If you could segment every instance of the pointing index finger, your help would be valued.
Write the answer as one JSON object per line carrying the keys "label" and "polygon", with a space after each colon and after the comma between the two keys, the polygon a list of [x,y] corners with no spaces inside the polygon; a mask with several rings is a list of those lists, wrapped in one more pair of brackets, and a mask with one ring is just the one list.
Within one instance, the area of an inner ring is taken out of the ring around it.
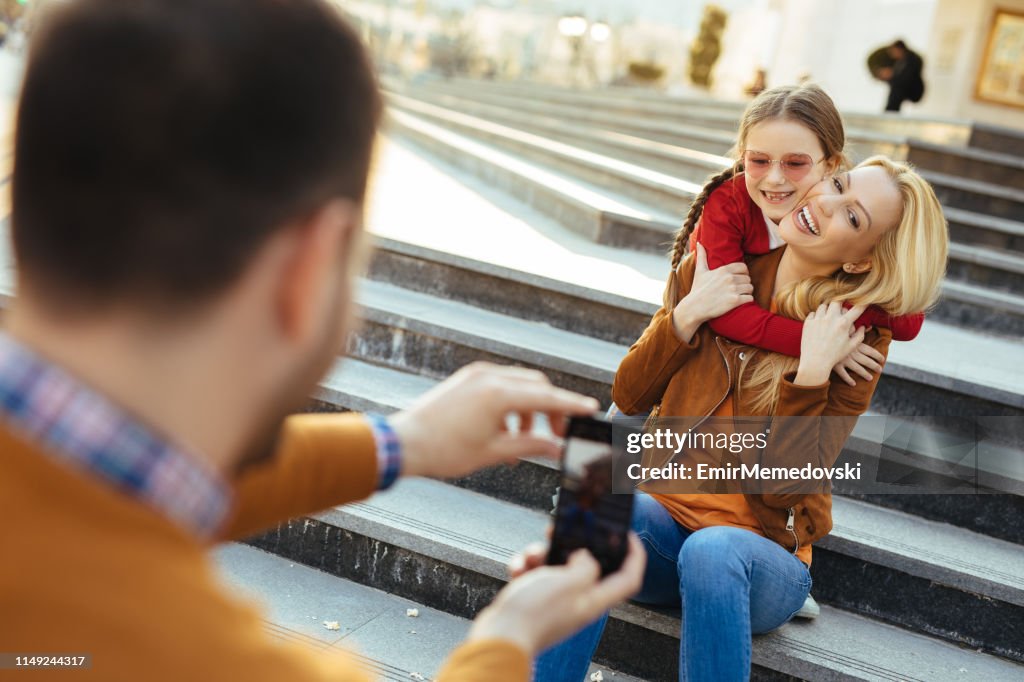
{"label": "pointing index finger", "polygon": [[502,393],[501,399],[503,412],[534,412],[576,414],[588,414],[598,410],[601,406],[596,399],[552,386],[526,383],[510,383]]}

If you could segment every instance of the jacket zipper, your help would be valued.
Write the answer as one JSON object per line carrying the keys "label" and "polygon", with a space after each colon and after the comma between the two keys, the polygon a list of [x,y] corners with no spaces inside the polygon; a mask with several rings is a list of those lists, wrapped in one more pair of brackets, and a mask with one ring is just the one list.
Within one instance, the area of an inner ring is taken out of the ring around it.
{"label": "jacket zipper", "polygon": [[[786,530],[790,532],[794,539],[794,548],[793,552],[794,556],[800,547],[800,543],[799,538],[795,530],[795,507],[786,508],[788,515],[786,525]],[[716,336],[715,341],[721,356],[726,366],[728,375],[728,384],[730,391],[732,386],[731,373],[731,368],[725,355],[724,351],[719,343],[720,337]],[[703,423],[722,403],[729,396],[728,391],[726,394],[712,410],[700,423]],[[758,521],[766,537],[768,537],[767,530],[759,517]]]}
{"label": "jacket zipper", "polygon": [[[731,368],[726,357],[724,352],[719,343],[721,337],[715,336],[715,344],[719,351],[727,371],[727,387],[726,392],[720,400],[712,407],[710,411],[689,429],[696,429],[708,419],[721,405],[728,397],[731,391],[732,378],[731,377]],[[651,478],[639,482],[633,487],[637,488],[654,480],[655,479]],[[665,465],[671,464],[675,457],[675,455],[667,461]]]}
{"label": "jacket zipper", "polygon": [[[721,405],[728,397],[731,391],[732,385],[732,378],[731,367],[721,346],[720,341],[720,337],[716,336],[714,341],[727,370],[727,387],[726,392],[723,396],[707,414],[691,428],[697,428],[707,420]],[[800,547],[800,543],[798,535],[795,530],[795,507],[791,507],[786,510],[788,514],[786,528],[793,536],[795,545],[792,553],[795,555]],[[767,530],[762,522],[758,519],[759,524],[767,537]],[[637,484],[638,487],[655,479],[648,479]],[[672,458],[670,458],[668,463],[672,463]]]}
{"label": "jacket zipper", "polygon": [[795,507],[791,507],[787,509],[788,515],[786,526],[786,530],[790,532],[793,536],[795,545],[793,552],[794,556],[800,548],[800,542],[797,534],[795,530]]}

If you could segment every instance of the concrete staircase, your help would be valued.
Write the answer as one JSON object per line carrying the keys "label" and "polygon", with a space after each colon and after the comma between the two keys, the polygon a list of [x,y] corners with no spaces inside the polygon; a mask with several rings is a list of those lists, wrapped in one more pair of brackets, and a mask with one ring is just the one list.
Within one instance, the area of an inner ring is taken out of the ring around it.
{"label": "concrete staircase", "polygon": [[[414,85],[444,86],[509,94],[541,101],[557,101],[573,104],[583,102],[591,108],[599,108],[652,118],[661,117],[681,119],[695,113],[715,115],[725,130],[733,131],[749,100],[719,100],[701,96],[670,94],[630,87],[607,87],[600,90],[575,90],[560,86],[538,83],[507,82],[460,78],[444,80],[424,77],[414,81]],[[938,144],[996,149],[1006,144],[1003,136],[1014,131],[975,123],[968,120],[898,114],[843,111],[842,115],[849,137],[869,137],[874,134],[917,139]],[[985,136],[995,140],[995,146],[983,144]],[[385,79],[386,87],[392,88],[398,81]]]}
{"label": "concrete staircase", "polygon": [[[755,679],[1017,679],[1024,671],[1024,568],[1020,536],[1013,521],[1024,509],[1019,487],[1014,495],[923,495],[909,501],[897,499],[886,509],[874,501],[835,498],[836,531],[816,546],[813,570],[823,615],[813,623],[793,622],[775,633],[755,639]],[[653,305],[572,283],[395,240],[377,239],[377,251],[361,290],[364,325],[349,347],[354,359],[342,361],[317,390],[315,409],[398,410],[470,359],[482,358],[542,368],[559,384],[601,396],[606,403],[611,376],[628,343],[642,328]],[[523,545],[542,537],[557,477],[556,463],[528,458],[515,467],[496,468],[453,482],[408,481],[363,503],[296,520],[252,541],[255,546],[341,577],[462,617],[471,617],[504,584],[504,565]],[[646,680],[674,679],[679,615],[629,604],[615,611],[598,655],[598,662]],[[850,448],[864,448],[879,439],[865,427],[851,441]],[[1007,486],[1024,479],[1007,469],[998,476]],[[967,519],[957,512],[970,499],[977,514]],[[1012,450],[1002,462],[1009,470],[1019,464]],[[952,392],[940,400],[975,400]],[[895,360],[886,368],[897,382]]]}
{"label": "concrete staircase", "polygon": [[[312,409],[389,412],[400,409],[464,363],[485,359],[543,369],[557,384],[595,395],[607,406],[611,378],[620,359],[655,310],[656,295],[638,294],[627,273],[640,269],[660,279],[661,259],[626,252],[618,246],[650,250],[668,238],[694,180],[643,159],[684,157],[695,175],[715,152],[627,135],[590,135],[580,126],[511,111],[500,121],[496,111],[445,107],[447,100],[393,96],[389,126],[399,145],[434,171],[453,179],[472,200],[454,204],[454,196],[436,196],[437,216],[395,238],[377,237],[375,255],[361,288],[363,326],[349,345],[352,358],[339,363],[316,391]],[[815,622],[796,621],[754,641],[754,679],[959,680],[1015,680],[1024,678],[1024,473],[1019,335],[1024,317],[1015,260],[1000,257],[1019,254],[1020,221],[992,213],[994,185],[953,178],[947,187],[973,194],[975,204],[947,205],[955,242],[943,301],[915,343],[894,345],[869,418],[862,419],[845,449],[871,462],[884,438],[881,415],[932,415],[920,439],[903,450],[901,464],[924,475],[943,476],[955,471],[947,453],[974,427],[965,415],[995,415],[972,463],[976,483],[1000,494],[924,494],[839,494],[834,503],[835,531],[816,545],[812,573],[822,614]],[[558,473],[557,463],[529,457],[514,467],[498,467],[455,481],[407,481],[362,503],[294,520],[250,542],[285,559],[463,618],[472,617],[505,582],[504,564],[524,545],[543,537]],[[675,680],[679,630],[678,613],[628,604],[613,611],[596,662],[646,680]],[[511,223],[493,224],[468,204],[489,203],[544,232],[553,243],[573,245],[558,263],[537,254],[511,255],[500,244],[516,242]],[[461,234],[494,244],[492,258],[450,239],[434,249],[429,231],[472,220]],[[921,129],[966,139],[970,132],[950,122],[916,122]],[[884,136],[906,135],[868,117]],[[576,269],[582,261],[592,270],[585,283]],[[411,186],[391,185],[393,201]],[[612,144],[636,156],[612,157]],[[549,98],[518,96],[534,106]],[[695,127],[713,138],[712,126]]]}
{"label": "concrete staircase", "polygon": [[[589,126],[585,117],[597,115],[609,118],[611,113],[580,109],[580,116],[564,110],[557,116],[540,116],[530,110],[546,105],[545,100],[507,97],[503,107],[485,103],[491,86],[479,87],[471,99],[469,92],[450,93],[454,86],[434,86],[390,94],[389,128],[431,154],[502,188],[574,230],[600,243],[650,251],[663,251],[704,178],[728,164],[722,145],[717,153],[686,147],[679,137],[672,143],[625,133],[610,120],[602,127]],[[989,170],[982,178],[1017,177],[1013,159],[984,151],[937,147],[914,143],[911,153],[921,159],[922,170],[947,208],[953,242],[942,302],[932,314],[933,319],[1016,337],[1024,334],[1024,252],[1019,249],[1024,233],[1024,192],[1012,184],[955,176],[945,172],[967,157]],[[729,136],[726,132],[705,128],[703,133]]]}
{"label": "concrete staircase", "polygon": [[[932,494],[836,496],[834,532],[816,546],[812,572],[823,613],[813,622],[796,621],[754,641],[754,679],[957,680],[1018,680],[1024,678],[1024,467],[1019,426],[1024,400],[1020,391],[1019,342],[993,321],[1017,302],[1010,293],[998,300],[993,289],[976,285],[981,315],[960,328],[930,318],[918,342],[895,345],[872,410],[878,414],[939,415],[925,439],[932,447],[908,448],[905,461],[923,473],[949,473],[942,439],[962,437],[956,417],[973,414],[1006,415],[978,450],[976,481],[1002,494]],[[478,224],[500,258],[487,259],[412,243],[413,239],[376,239],[377,250],[362,287],[363,327],[349,347],[353,358],[340,362],[314,393],[312,409],[390,412],[403,407],[467,361],[487,359],[541,368],[557,383],[598,396],[607,407],[610,380],[619,360],[654,312],[656,295],[637,294],[630,275],[648,268],[653,279],[661,278],[662,259],[609,246],[645,233],[668,235],[678,217],[576,179],[569,164],[561,175],[398,110],[411,123],[405,128],[393,126],[430,167],[461,184],[474,199],[497,205],[533,227],[556,222],[568,229],[545,227],[552,243],[573,245],[562,269],[536,254],[516,260],[499,247],[505,225]],[[229,583],[267,603],[270,633],[317,648],[357,646],[364,667],[389,680],[409,679],[412,671],[431,678],[472,617],[505,582],[505,562],[526,544],[543,537],[558,472],[555,462],[528,458],[515,467],[498,467],[455,481],[407,481],[364,502],[291,521],[258,538],[219,550],[218,559]],[[608,679],[675,680],[679,613],[627,604],[614,612],[597,657]],[[462,203],[440,195],[409,235],[423,236],[462,219]],[[882,438],[872,420],[862,420],[846,449],[860,455],[878,450]],[[567,266],[585,262],[595,273],[585,282]],[[420,608],[423,620],[410,627],[403,613],[408,606]],[[10,270],[4,253],[3,306],[9,303]],[[341,620],[341,631],[324,631],[321,620]],[[411,187],[386,187],[391,198]]]}

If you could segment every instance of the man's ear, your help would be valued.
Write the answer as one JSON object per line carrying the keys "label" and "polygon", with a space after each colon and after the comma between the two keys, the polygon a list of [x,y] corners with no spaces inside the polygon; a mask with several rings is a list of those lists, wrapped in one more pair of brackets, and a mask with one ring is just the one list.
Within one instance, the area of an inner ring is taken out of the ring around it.
{"label": "man's ear", "polygon": [[327,319],[332,319],[326,307],[338,303],[337,292],[343,278],[355,275],[345,271],[345,266],[351,261],[344,249],[355,247],[360,241],[352,238],[353,232],[360,229],[360,211],[358,205],[349,200],[335,199],[325,204],[308,217],[294,225],[279,282],[277,301],[277,317],[283,334],[291,341],[301,343],[310,338]]}
{"label": "man's ear", "polygon": [[843,271],[850,274],[861,274],[870,271],[872,267],[872,260],[868,258],[859,262],[853,263],[852,262],[844,263],[843,267]]}

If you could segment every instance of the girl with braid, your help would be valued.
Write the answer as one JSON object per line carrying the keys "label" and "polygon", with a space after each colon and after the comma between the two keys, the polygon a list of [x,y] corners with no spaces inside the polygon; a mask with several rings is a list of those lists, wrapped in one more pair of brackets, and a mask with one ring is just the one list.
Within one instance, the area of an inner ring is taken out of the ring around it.
{"label": "girl with braid", "polygon": [[[678,300],[659,309],[619,366],[612,387],[612,398],[625,415],[643,415],[659,404],[661,417],[717,420],[718,426],[771,417],[764,445],[738,455],[745,465],[757,461],[767,467],[834,466],[859,415],[867,411],[880,376],[851,385],[837,377],[832,368],[864,344],[884,359],[893,336],[891,328],[854,326],[868,306],[876,306],[895,318],[928,308],[938,296],[948,253],[948,232],[939,202],[930,185],[908,166],[874,156],[849,171],[827,176],[816,182],[778,224],[785,246],[710,270],[710,251],[699,246],[677,266]],[[813,545],[832,530],[831,484],[730,480],[711,490],[700,482],[652,476],[637,487],[631,525],[648,555],[642,587],[634,602],[681,609],[678,657],[679,679],[689,682],[745,682],[752,671],[752,636],[769,632],[788,622],[802,607],[810,591]],[[711,329],[712,322],[750,300],[802,323],[799,358],[729,341]],[[606,616],[540,655],[534,668],[536,682],[582,682],[601,638]],[[680,453],[652,448],[643,454],[642,466],[653,472],[676,460],[689,463],[725,461],[706,446],[693,445]],[[754,187],[768,193],[773,206],[787,202],[787,192],[803,189],[792,180]],[[634,642],[638,656],[666,655],[664,640]],[[789,141],[791,147],[758,149],[780,157],[812,152]],[[540,551],[516,566],[514,575],[545,560]],[[659,671],[663,663],[640,659],[637,667]]]}
{"label": "girl with braid", "polygon": [[[673,246],[670,274],[662,300],[669,310],[678,302],[678,267],[687,251],[695,250],[698,242],[705,248],[709,268],[715,269],[729,263],[742,263],[745,255],[764,254],[784,244],[777,227],[780,220],[794,210],[810,188],[827,176],[848,168],[848,162],[844,154],[845,138],[841,117],[830,97],[817,85],[777,87],[762,93],[746,108],[739,130],[737,145],[739,158],[734,165],[711,177],[693,203]],[[751,301],[710,322],[713,332],[737,342],[798,358],[803,323],[769,312]],[[924,320],[921,312],[893,318],[873,306],[858,321],[858,326],[878,326],[892,329],[894,340],[909,341],[916,337]],[[849,370],[870,382],[872,371],[879,372],[881,357],[863,344],[834,368],[837,375],[853,386]],[[864,263],[844,264],[847,274],[863,273]]]}

